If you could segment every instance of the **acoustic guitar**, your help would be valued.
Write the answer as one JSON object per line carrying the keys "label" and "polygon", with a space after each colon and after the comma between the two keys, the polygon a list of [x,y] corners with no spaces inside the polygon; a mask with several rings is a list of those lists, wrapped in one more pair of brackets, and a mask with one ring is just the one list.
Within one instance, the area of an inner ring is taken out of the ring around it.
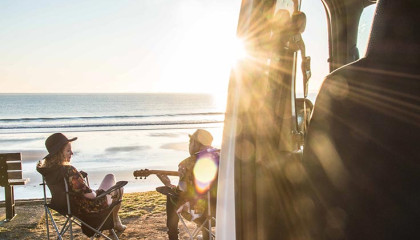
{"label": "acoustic guitar", "polygon": [[144,179],[152,174],[162,174],[170,176],[179,176],[179,175],[178,171],[172,171],[162,170],[158,170],[140,169],[142,170],[137,170],[133,172],[133,174],[136,179],[139,177],[140,179],[144,178]]}

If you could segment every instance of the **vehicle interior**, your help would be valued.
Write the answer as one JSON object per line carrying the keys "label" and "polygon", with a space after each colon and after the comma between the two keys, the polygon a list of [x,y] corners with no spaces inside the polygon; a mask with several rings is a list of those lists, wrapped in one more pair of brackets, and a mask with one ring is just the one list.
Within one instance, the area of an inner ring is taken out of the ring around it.
{"label": "vehicle interior", "polygon": [[[419,16],[420,2],[413,0],[402,1],[388,0],[315,0],[323,5],[323,14],[327,21],[329,75],[325,75],[315,100],[308,99],[308,85],[317,60],[306,56],[311,39],[302,37],[305,27],[311,20],[300,7],[310,0],[243,0],[238,25],[238,36],[243,39],[250,57],[241,61],[231,74],[220,164],[216,238],[225,239],[418,239],[420,234],[416,226],[416,221],[420,215],[420,192],[417,185],[420,181],[420,155],[416,149],[420,133],[420,57]],[[357,44],[361,17],[364,10],[372,6],[376,8],[366,53],[359,51]],[[300,85],[303,93],[299,96],[297,89]]]}

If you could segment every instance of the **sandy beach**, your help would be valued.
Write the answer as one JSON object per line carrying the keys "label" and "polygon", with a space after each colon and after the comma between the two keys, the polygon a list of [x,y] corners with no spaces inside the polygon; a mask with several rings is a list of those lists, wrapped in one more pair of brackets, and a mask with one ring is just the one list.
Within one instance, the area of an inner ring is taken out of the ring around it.
{"label": "sandy beach", "polygon": [[[122,207],[120,211],[122,222],[127,225],[127,229],[123,232],[118,234],[120,239],[139,239],[162,240],[167,239],[166,228],[165,197],[154,191],[149,192],[125,194]],[[3,205],[0,209],[0,239],[5,240],[13,240],[17,239],[24,240],[31,240],[46,239],[47,235],[46,231],[44,213],[42,201],[38,200],[32,200],[30,201],[18,201],[16,209],[17,215],[9,222],[4,222],[5,215]],[[75,239],[90,239],[82,234],[80,227],[75,225],[74,232]],[[188,233],[182,227],[180,222],[180,239],[188,239]],[[188,227],[194,227],[194,223],[188,222]],[[60,217],[55,218],[60,221]]]}

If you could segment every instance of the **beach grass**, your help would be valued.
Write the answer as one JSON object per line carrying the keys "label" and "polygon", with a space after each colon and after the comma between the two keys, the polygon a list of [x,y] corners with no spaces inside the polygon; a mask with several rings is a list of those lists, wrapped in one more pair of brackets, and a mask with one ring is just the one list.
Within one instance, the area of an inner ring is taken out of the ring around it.
{"label": "beach grass", "polygon": [[137,193],[132,193],[124,194],[124,201],[121,209],[119,214],[122,219],[132,217],[136,217],[140,216],[160,213],[164,213],[165,209],[166,197],[160,193],[153,191],[145,192],[141,194]]}
{"label": "beach grass", "polygon": [[[148,192],[126,193],[123,200],[122,206],[119,213],[123,223],[127,225],[128,229],[121,235],[122,239],[163,239],[166,235],[165,223],[166,219],[165,209],[166,197],[155,191]],[[45,217],[42,202],[38,204],[18,204],[17,209],[17,215],[11,222],[2,222],[0,226],[0,239],[26,239],[30,240],[41,239],[46,239]],[[85,239],[85,236],[81,233],[80,228],[75,227],[75,239]],[[56,222],[63,224],[64,218],[53,212]],[[1,219],[4,219],[4,214],[0,214]]]}

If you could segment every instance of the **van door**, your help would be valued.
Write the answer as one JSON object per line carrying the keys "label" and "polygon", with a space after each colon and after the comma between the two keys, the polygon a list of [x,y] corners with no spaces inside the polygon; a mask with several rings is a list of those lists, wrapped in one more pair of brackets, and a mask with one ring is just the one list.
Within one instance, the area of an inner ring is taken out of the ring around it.
{"label": "van door", "polygon": [[[298,68],[296,60],[299,47],[299,38],[300,18],[293,14],[298,14],[298,1],[289,0],[275,1],[243,1],[238,28],[238,37],[244,39],[249,57],[242,60],[232,72],[229,89],[228,106],[225,119],[224,139],[222,149],[222,160],[219,175],[219,187],[216,237],[222,239],[277,239],[279,232],[286,233],[281,228],[289,229],[289,233],[297,238],[303,234],[301,231],[290,231],[290,227],[280,223],[293,211],[293,206],[286,203],[291,190],[287,183],[295,177],[294,162],[300,159],[302,137],[298,130],[295,100],[295,75]],[[298,223],[294,228],[299,229]]]}

